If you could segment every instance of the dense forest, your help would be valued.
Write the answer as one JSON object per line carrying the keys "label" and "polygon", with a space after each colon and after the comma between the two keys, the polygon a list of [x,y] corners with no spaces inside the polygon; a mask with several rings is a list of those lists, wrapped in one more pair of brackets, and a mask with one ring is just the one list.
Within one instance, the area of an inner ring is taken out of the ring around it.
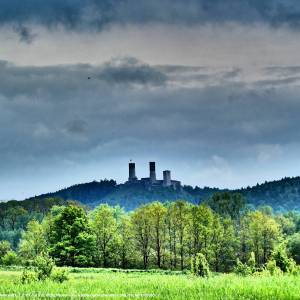
{"label": "dense forest", "polygon": [[[76,200],[93,208],[102,203],[106,203],[113,206],[118,205],[129,211],[136,208],[141,205],[157,200],[164,202],[173,201],[179,199],[185,200],[195,204],[201,203],[211,197],[214,193],[228,191],[215,188],[204,187],[204,188],[188,186],[183,186],[182,191],[176,191],[170,188],[155,188],[150,191],[138,185],[130,185],[118,184],[113,180],[103,180],[88,183],[75,185],[61,190],[54,193],[50,193],[34,197],[31,199],[58,198],[66,200]],[[253,187],[248,187],[243,189],[233,190],[229,192],[239,193],[243,195],[249,205],[256,207],[263,205],[269,205],[276,211],[282,211],[296,210],[300,211],[300,176],[293,178],[285,178],[281,180],[259,184]]]}
{"label": "dense forest", "polygon": [[9,235],[1,237],[0,248],[0,259],[2,264],[32,264],[39,255],[51,259],[59,266],[93,267],[138,268],[144,269],[155,268],[178,270],[190,270],[196,268],[200,273],[205,269],[217,272],[232,272],[251,273],[266,270],[270,272],[291,272],[300,262],[300,214],[295,212],[281,213],[274,213],[271,207],[263,206],[255,210],[248,206],[242,195],[224,192],[214,195],[200,204],[194,204],[181,200],[163,203],[155,201],[138,207],[130,212],[124,211],[121,207],[102,204],[91,210],[79,203],[73,202],[64,202],[58,199],[48,198],[47,207],[42,208],[32,200],[11,206],[10,210],[2,220],[2,229],[20,230],[20,239],[15,246]]}

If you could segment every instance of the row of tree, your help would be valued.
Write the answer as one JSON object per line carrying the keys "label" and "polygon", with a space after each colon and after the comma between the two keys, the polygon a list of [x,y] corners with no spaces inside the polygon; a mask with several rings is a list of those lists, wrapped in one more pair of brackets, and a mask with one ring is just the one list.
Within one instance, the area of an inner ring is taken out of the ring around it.
{"label": "row of tree", "polygon": [[[274,215],[271,209],[266,207],[256,210],[247,210],[244,202],[240,195],[224,194],[215,194],[206,204],[195,205],[182,201],[178,201],[165,204],[154,202],[140,207],[131,212],[127,213],[119,207],[111,207],[104,204],[91,211],[87,211],[82,207],[73,203],[66,206],[54,206],[41,222],[34,220],[30,221],[22,235],[17,251],[17,259],[28,263],[43,253],[48,253],[59,266],[138,268],[158,268],[180,270],[190,268],[191,261],[195,260],[199,253],[203,254],[211,269],[218,272],[230,272],[237,266],[237,257],[241,263],[246,263],[253,253],[257,269],[263,267],[270,259],[275,250],[279,247],[287,248],[287,252],[296,262],[300,264],[300,219],[299,214],[291,213],[284,215]],[[6,246],[6,251],[2,250],[0,244],[0,259],[8,255],[12,256],[11,250]]]}

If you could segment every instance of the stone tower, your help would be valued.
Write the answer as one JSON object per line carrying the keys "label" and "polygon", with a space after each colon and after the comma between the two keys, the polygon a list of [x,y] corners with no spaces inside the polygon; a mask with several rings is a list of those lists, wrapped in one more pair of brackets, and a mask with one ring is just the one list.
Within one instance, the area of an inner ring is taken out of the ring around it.
{"label": "stone tower", "polygon": [[155,162],[149,162],[149,168],[150,174],[149,178],[150,176],[150,180],[152,183],[156,182],[156,171]]}
{"label": "stone tower", "polygon": [[136,181],[137,179],[135,171],[135,163],[131,162],[129,164],[129,176],[128,180],[129,182]]}
{"label": "stone tower", "polygon": [[171,186],[171,172],[170,170],[167,170],[163,171],[163,187],[164,185],[166,187]]}

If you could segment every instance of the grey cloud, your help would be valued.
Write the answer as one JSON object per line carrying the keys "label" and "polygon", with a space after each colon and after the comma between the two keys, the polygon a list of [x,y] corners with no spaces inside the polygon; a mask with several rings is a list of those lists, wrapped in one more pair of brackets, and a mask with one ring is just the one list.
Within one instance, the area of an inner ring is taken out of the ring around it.
{"label": "grey cloud", "polygon": [[[241,71],[235,72],[233,77],[224,70],[206,70],[212,77],[213,85],[189,85],[187,81],[178,86],[174,85],[169,74],[158,71],[168,78],[164,85],[153,85],[149,88],[149,83],[136,85],[136,80],[121,84],[105,80],[86,78],[91,74],[100,74],[110,66],[119,64],[115,61],[100,66],[86,65],[78,65],[43,67],[21,67],[5,62],[0,62],[0,161],[2,173],[5,178],[14,178],[22,170],[27,170],[35,184],[34,175],[38,169],[56,168],[55,175],[63,171],[65,165],[95,165],[95,162],[139,157],[147,160],[151,157],[181,162],[183,153],[185,163],[193,165],[195,160],[210,161],[212,157],[220,157],[229,163],[242,163],[246,160],[254,164],[257,159],[264,160],[266,149],[280,148],[274,155],[286,155],[285,148],[297,144],[300,139],[299,117],[300,105],[298,98],[300,87],[281,84],[275,90],[267,85],[255,86],[239,77]],[[134,67],[143,63],[128,59]],[[215,75],[220,74],[237,80],[224,79]],[[158,67],[149,65],[146,69],[158,70]],[[183,73],[188,72],[186,67]],[[267,161],[273,160],[268,157]]]}
{"label": "grey cloud", "polygon": [[26,26],[20,25],[15,27],[15,31],[18,33],[20,40],[20,41],[25,43],[30,44],[34,41],[37,36],[36,34],[32,33],[32,31],[28,28]]}
{"label": "grey cloud", "polygon": [[87,133],[88,128],[88,124],[86,121],[79,119],[76,119],[68,121],[65,127],[66,131],[69,133],[77,135],[82,135]]}
{"label": "grey cloud", "polygon": [[97,78],[106,81],[110,83],[123,83],[128,84],[128,83],[161,85],[165,83],[167,79],[166,75],[157,69],[139,61],[136,59],[128,57],[130,58],[115,59],[104,65],[101,71],[97,74]]}
{"label": "grey cloud", "polygon": [[255,85],[260,86],[278,86],[282,85],[285,86],[289,84],[291,84],[300,83],[300,76],[296,76],[292,77],[287,77],[275,79],[270,79],[260,80],[256,82],[255,81]]}
{"label": "grey cloud", "polygon": [[113,24],[142,24],[157,23],[190,25],[199,24],[233,22],[246,24],[263,23],[273,26],[280,26],[287,25],[294,28],[298,28],[300,23],[300,5],[298,0],[247,0],[243,1],[231,0],[188,0],[184,1],[178,0],[154,0],[150,1],[120,0],[88,0],[84,1],[76,0],[46,0],[42,1],[36,0],[1,0],[0,24],[5,25],[33,25],[37,24],[51,28],[58,26],[63,26],[69,30],[101,30]]}
{"label": "grey cloud", "polygon": [[[110,84],[130,85],[151,85],[155,86],[164,85],[168,79],[166,74],[158,70],[155,66],[151,66],[132,58],[117,58],[98,66],[94,66],[86,64],[81,64],[73,66],[57,66],[35,67],[27,66],[23,67],[19,67],[4,61],[0,61],[0,75],[2,83],[2,87],[0,91],[0,95],[5,96],[12,100],[23,95],[38,97],[41,93],[45,98],[51,89],[55,89],[58,94],[72,93],[73,90],[77,90],[78,86],[83,88],[92,87],[98,85],[108,89]],[[57,101],[62,97],[58,96]]]}
{"label": "grey cloud", "polygon": [[268,67],[264,69],[265,73],[268,74],[275,75],[273,74],[280,76],[287,76],[298,75],[300,72],[300,66],[271,66],[273,67]]}

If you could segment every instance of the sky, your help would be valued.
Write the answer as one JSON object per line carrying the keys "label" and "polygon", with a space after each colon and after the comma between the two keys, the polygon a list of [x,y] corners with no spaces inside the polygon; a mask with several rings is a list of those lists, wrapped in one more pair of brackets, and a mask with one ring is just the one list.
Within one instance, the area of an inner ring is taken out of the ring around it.
{"label": "sky", "polygon": [[148,176],[148,161],[156,161],[158,178],[164,169],[171,169],[173,179],[181,180],[184,184],[225,188],[239,188],[285,177],[300,175],[300,56],[300,2],[296,0],[136,0],[0,0],[0,200],[22,199],[43,193],[55,191],[73,184],[112,177],[120,183],[127,180],[129,159],[135,161],[138,178]]}

